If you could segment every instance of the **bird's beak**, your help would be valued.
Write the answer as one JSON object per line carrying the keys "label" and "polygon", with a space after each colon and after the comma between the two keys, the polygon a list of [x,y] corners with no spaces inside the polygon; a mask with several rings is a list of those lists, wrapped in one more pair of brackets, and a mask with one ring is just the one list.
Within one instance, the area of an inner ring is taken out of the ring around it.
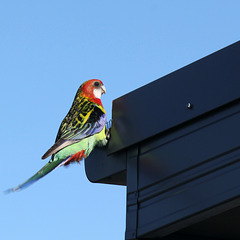
{"label": "bird's beak", "polygon": [[106,89],[104,85],[101,86],[102,94],[106,93]]}

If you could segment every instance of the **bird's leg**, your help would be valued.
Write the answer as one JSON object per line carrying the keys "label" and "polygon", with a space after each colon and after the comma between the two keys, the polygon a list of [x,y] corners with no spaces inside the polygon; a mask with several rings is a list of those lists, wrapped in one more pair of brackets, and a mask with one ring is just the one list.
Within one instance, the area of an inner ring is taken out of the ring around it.
{"label": "bird's leg", "polygon": [[111,136],[110,131],[111,133],[111,129],[109,128],[108,128],[105,133],[107,141],[108,140],[109,140]]}

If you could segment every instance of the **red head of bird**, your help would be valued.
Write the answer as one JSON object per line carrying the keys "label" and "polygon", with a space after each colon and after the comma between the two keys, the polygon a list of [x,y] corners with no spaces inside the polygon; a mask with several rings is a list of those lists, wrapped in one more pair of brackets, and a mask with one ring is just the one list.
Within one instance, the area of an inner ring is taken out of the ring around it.
{"label": "red head of bird", "polygon": [[83,83],[80,87],[80,94],[83,98],[84,97],[91,99],[91,101],[95,102],[101,105],[102,105],[101,100],[101,95],[105,93],[106,93],[106,89],[101,80],[97,79],[92,79]]}

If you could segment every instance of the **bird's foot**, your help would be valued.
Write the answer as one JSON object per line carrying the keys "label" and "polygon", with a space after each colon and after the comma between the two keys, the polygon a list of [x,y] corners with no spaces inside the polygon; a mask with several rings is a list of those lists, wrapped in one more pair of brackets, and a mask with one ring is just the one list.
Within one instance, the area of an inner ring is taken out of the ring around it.
{"label": "bird's foot", "polygon": [[106,131],[105,136],[106,134],[106,139],[109,140],[111,136],[110,131],[112,129],[108,128]]}

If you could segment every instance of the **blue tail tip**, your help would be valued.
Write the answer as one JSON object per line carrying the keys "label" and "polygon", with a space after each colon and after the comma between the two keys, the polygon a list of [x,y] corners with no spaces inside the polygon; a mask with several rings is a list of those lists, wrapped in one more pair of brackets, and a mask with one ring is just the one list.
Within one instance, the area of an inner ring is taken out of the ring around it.
{"label": "blue tail tip", "polygon": [[15,188],[11,188],[4,191],[4,194],[8,194],[14,192],[20,191],[20,188],[18,187],[13,187]]}

